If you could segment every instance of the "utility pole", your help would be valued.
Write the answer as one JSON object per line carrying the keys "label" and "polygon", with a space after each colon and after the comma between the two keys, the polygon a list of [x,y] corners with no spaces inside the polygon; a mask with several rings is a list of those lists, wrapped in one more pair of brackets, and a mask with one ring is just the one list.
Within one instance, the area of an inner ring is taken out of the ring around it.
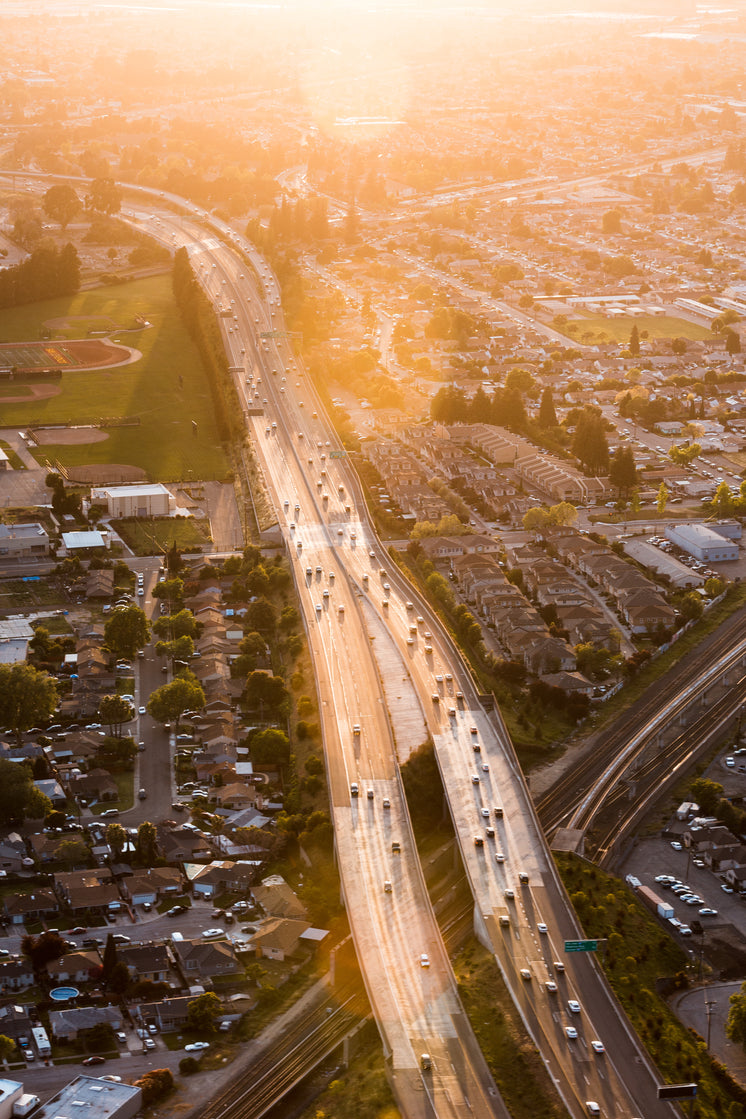
{"label": "utility pole", "polygon": [[707,1034],[706,1047],[709,1052],[710,1048],[711,1032],[711,1023],[713,1008],[717,1006],[717,1001],[709,1001],[707,999],[705,1003],[707,1019]]}

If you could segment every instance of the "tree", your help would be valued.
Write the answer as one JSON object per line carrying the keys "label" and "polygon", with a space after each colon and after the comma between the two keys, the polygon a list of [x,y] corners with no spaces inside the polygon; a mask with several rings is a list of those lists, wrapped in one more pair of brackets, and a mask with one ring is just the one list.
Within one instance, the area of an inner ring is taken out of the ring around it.
{"label": "tree", "polygon": [[679,337],[671,340],[671,350],[674,355],[683,355],[687,350],[687,344],[686,339]]}
{"label": "tree", "polygon": [[136,844],[138,859],[143,865],[152,866],[155,862],[158,856],[157,832],[154,824],[149,821],[145,821],[139,825],[138,830]]}
{"label": "tree", "polygon": [[110,215],[118,212],[121,208],[122,196],[121,190],[111,178],[97,178],[90,185],[90,192],[86,199],[86,208],[99,213]]}
{"label": "tree", "polygon": [[105,623],[104,634],[106,646],[115,656],[130,659],[134,657],[139,649],[143,649],[150,639],[150,625],[143,611],[135,605],[115,609]]}
{"label": "tree", "polygon": [[602,220],[602,231],[606,234],[617,234],[621,232],[621,215],[619,211],[615,209],[604,213]]}
{"label": "tree", "polygon": [[540,427],[545,428],[557,427],[557,418],[553,398],[552,388],[548,385],[543,391],[540,404],[538,420]]}
{"label": "tree", "polygon": [[266,728],[258,733],[251,739],[250,750],[252,761],[256,764],[272,763],[280,765],[288,764],[290,757],[290,743],[287,735],[277,728]]}
{"label": "tree", "polygon": [[48,930],[37,936],[26,934],[21,941],[21,951],[29,959],[35,973],[40,974],[49,962],[59,959],[64,956],[67,950],[64,938],[56,931]]}
{"label": "tree", "polygon": [[201,628],[190,609],[182,609],[176,613],[157,618],[153,623],[153,630],[158,637],[174,640],[186,635],[195,638],[199,633]]}
{"label": "tree", "polygon": [[99,707],[99,717],[104,724],[109,727],[110,734],[119,739],[122,735],[123,724],[131,720],[135,713],[134,708],[130,702],[124,699],[119,695],[109,695],[102,697]]}
{"label": "tree", "polygon": [[31,767],[25,762],[18,763],[0,758],[0,827],[21,821],[26,818],[41,819],[48,814],[52,806],[50,800],[34,785]]}
{"label": "tree", "polygon": [[629,353],[634,357],[638,356],[640,352],[640,344],[639,333],[637,325],[633,324],[630,335],[628,346]]}
{"label": "tree", "polygon": [[522,519],[522,524],[524,529],[537,535],[541,535],[549,524],[550,520],[549,513],[544,508],[536,506],[529,509],[524,515]]}
{"label": "tree", "polygon": [[81,208],[81,203],[76,192],[71,186],[64,184],[58,184],[49,188],[43,197],[42,203],[45,213],[54,221],[58,222],[63,231]]}
{"label": "tree", "polygon": [[657,511],[660,516],[664,516],[669,496],[669,491],[664,482],[662,481],[659,488],[657,498]]}
{"label": "tree", "polygon": [[181,716],[187,710],[201,710],[205,704],[205,692],[192,672],[185,671],[168,684],[162,686],[151,693],[147,706],[148,713],[159,722],[175,720],[177,727]]}
{"label": "tree", "polygon": [[604,419],[599,410],[594,406],[585,406],[578,415],[572,446],[572,452],[578,459],[589,474],[606,474],[608,467],[608,445],[604,428]]}
{"label": "tree", "polygon": [[49,721],[57,705],[58,697],[55,679],[46,672],[39,670],[24,662],[20,662],[11,665],[5,664],[0,665],[0,724],[12,728],[20,745],[23,732],[36,724]]}
{"label": "tree", "polygon": [[244,691],[243,700],[250,709],[266,709],[267,713],[278,714],[286,714],[289,697],[282,677],[271,675],[260,670],[255,670],[248,677]]}
{"label": "tree", "polygon": [[113,822],[107,825],[105,834],[106,842],[110,849],[113,860],[118,862],[127,844],[127,834],[124,828],[118,822]]}
{"label": "tree", "polygon": [[257,632],[265,636],[272,636],[276,627],[276,612],[271,603],[266,598],[262,597],[249,604],[244,621],[247,630]]}
{"label": "tree", "polygon": [[222,1006],[219,997],[213,992],[205,992],[189,1002],[187,1006],[187,1028],[193,1030],[201,1032],[213,1032],[215,1027],[215,1020],[222,1011]]}
{"label": "tree", "polygon": [[176,576],[157,583],[152,592],[153,596],[160,600],[165,600],[169,605],[169,612],[172,613],[175,605],[181,605],[183,599],[184,589],[184,580]]}
{"label": "tree", "polygon": [[724,335],[725,337],[725,347],[726,351],[729,355],[733,355],[741,353],[741,343],[739,334],[735,331],[731,330],[726,330]]}
{"label": "tree", "polygon": [[87,864],[89,856],[89,850],[83,839],[70,837],[61,841],[57,846],[55,853],[56,858],[71,870],[78,864]]}
{"label": "tree", "polygon": [[140,1079],[134,1082],[134,1086],[139,1087],[142,1095],[142,1103],[146,1108],[168,1095],[174,1088],[173,1074],[169,1068],[151,1070],[143,1075]]}
{"label": "tree", "polygon": [[732,1041],[737,1042],[746,1048],[746,983],[744,983],[738,993],[731,995],[729,999],[730,1007],[725,1027],[726,1036]]}
{"label": "tree", "polygon": [[618,447],[612,457],[609,469],[609,478],[611,485],[616,488],[619,496],[626,495],[638,484],[637,471],[632,450],[628,447]]}
{"label": "tree", "polygon": [[5,1035],[0,1034],[0,1060],[4,1065],[12,1059],[10,1058],[16,1057],[18,1053],[15,1040],[10,1038]]}
{"label": "tree", "polygon": [[165,656],[173,662],[178,661],[188,661],[192,656],[194,652],[194,641],[189,635],[184,635],[170,641],[160,641],[156,643],[155,651],[158,656]]}

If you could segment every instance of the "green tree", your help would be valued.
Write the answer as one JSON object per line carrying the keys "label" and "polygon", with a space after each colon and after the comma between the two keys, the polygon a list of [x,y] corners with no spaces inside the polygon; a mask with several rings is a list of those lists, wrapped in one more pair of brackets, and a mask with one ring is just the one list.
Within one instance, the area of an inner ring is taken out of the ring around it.
{"label": "green tree", "polygon": [[588,473],[596,475],[605,474],[608,469],[609,455],[603,416],[596,407],[587,405],[581,411],[577,420],[572,446],[572,452]]}
{"label": "green tree", "polygon": [[151,693],[147,706],[148,714],[161,723],[175,720],[177,727],[182,714],[189,710],[201,710],[205,704],[205,692],[192,672],[185,671],[168,684],[162,686]]}
{"label": "green tree", "polygon": [[160,641],[156,643],[155,651],[158,656],[165,656],[173,662],[178,661],[188,661],[192,656],[194,652],[194,642],[192,638],[186,634],[170,641]]}
{"label": "green tree", "polygon": [[89,856],[89,850],[85,843],[82,839],[70,837],[61,841],[57,846],[55,853],[56,858],[70,870],[74,869],[76,865],[87,864]]}
{"label": "green tree", "polygon": [[739,334],[735,331],[729,329],[725,331],[725,346],[726,352],[730,355],[741,354],[741,343]]}
{"label": "green tree", "polygon": [[744,983],[738,993],[731,995],[729,999],[730,1007],[725,1027],[726,1036],[732,1041],[736,1042],[746,1048],[746,983]]}
{"label": "green tree", "polygon": [[617,234],[621,232],[621,215],[619,211],[615,209],[605,212],[602,218],[602,231],[606,234]]}
{"label": "green tree", "polygon": [[257,632],[265,636],[270,636],[274,633],[277,622],[275,609],[266,598],[261,597],[249,604],[245,617],[245,624],[247,629],[252,632]]}
{"label": "green tree", "polygon": [[48,814],[52,806],[48,798],[35,786],[30,766],[24,762],[18,763],[0,758],[0,826],[7,826],[27,818],[42,819]]}
{"label": "green tree", "polygon": [[97,178],[90,185],[90,192],[86,199],[86,208],[90,210],[108,215],[116,213],[120,210],[122,199],[121,189],[109,178]]}
{"label": "green tree", "polygon": [[696,778],[690,786],[690,796],[705,814],[712,815],[716,813],[723,795],[723,785],[706,778]]}
{"label": "green tree", "polygon": [[42,973],[48,963],[63,957],[67,950],[64,938],[57,931],[49,930],[43,932],[38,936],[27,934],[21,939],[21,951],[29,960],[36,975]]}
{"label": "green tree", "polygon": [[539,426],[545,429],[556,427],[558,422],[556,414],[551,386],[547,386],[543,391],[541,399],[538,418]]}
{"label": "green tree", "polygon": [[111,852],[112,859],[116,862],[120,859],[127,843],[127,834],[122,826],[116,822],[112,822],[107,825],[105,834],[106,842]]}
{"label": "green tree", "polygon": [[155,862],[158,856],[157,832],[154,824],[149,821],[144,821],[139,825],[138,829],[136,845],[138,858],[141,863],[148,866],[152,866]]}
{"label": "green tree", "polygon": [[551,522],[550,516],[547,510],[538,506],[529,509],[524,515],[522,519],[522,524],[525,531],[540,535],[544,532]]}
{"label": "green tree", "polygon": [[134,717],[135,711],[131,703],[118,695],[108,695],[101,698],[99,709],[99,716],[101,720],[109,729],[111,736],[119,739],[122,735],[123,725]]}
{"label": "green tree", "polygon": [[222,1006],[219,997],[213,992],[205,992],[189,1002],[187,1006],[187,1028],[198,1032],[213,1032],[215,1028],[215,1021],[222,1011]]}
{"label": "green tree", "polygon": [[49,188],[43,197],[42,203],[45,213],[64,230],[80,210],[82,205],[78,196],[71,186],[64,184],[56,184]]}
{"label": "green tree", "polygon": [[638,356],[640,352],[640,344],[639,333],[637,325],[633,324],[630,335],[628,346],[629,353],[634,357]]}
{"label": "green tree", "polygon": [[175,640],[182,636],[197,637],[201,628],[191,611],[187,609],[182,609],[176,613],[159,617],[153,623],[153,631],[160,638]]}
{"label": "green tree", "polygon": [[58,697],[55,680],[47,672],[39,670],[24,662],[19,662],[14,664],[0,664],[0,723],[14,731],[19,745],[24,732],[36,724],[46,722],[50,719],[57,705]]}
{"label": "green tree", "polygon": [[5,1065],[13,1058],[17,1056],[17,1049],[15,1040],[10,1038],[5,1035],[0,1034],[0,1061]]}
{"label": "green tree", "polygon": [[247,678],[243,696],[244,701],[250,709],[259,709],[268,714],[283,714],[287,712],[289,697],[282,677],[271,675],[260,670],[254,670]]}
{"label": "green tree", "polygon": [[625,496],[637,485],[638,477],[632,449],[628,447],[618,447],[612,457],[609,468],[609,479],[611,484],[617,491],[620,497]]}
{"label": "green tree", "polygon": [[174,1088],[174,1081],[172,1072],[167,1068],[162,1069],[154,1069],[147,1072],[139,1079],[134,1082],[134,1086],[139,1087],[141,1092],[143,1106],[148,1107],[166,1097]]}
{"label": "green tree", "polygon": [[290,761],[290,744],[288,736],[282,731],[277,728],[267,728],[254,735],[250,744],[250,751],[253,762],[259,765],[269,763],[285,765]]}
{"label": "green tree", "polygon": [[657,498],[657,511],[660,516],[664,516],[669,497],[669,492],[665,482],[662,481],[659,488]]}
{"label": "green tree", "polygon": [[178,577],[173,577],[157,583],[152,592],[153,597],[168,603],[170,615],[174,612],[174,608],[181,605],[183,601],[184,587],[184,580]]}
{"label": "green tree", "polygon": [[730,515],[733,510],[733,495],[727,483],[723,481],[718,486],[711,503],[712,510],[717,516],[722,517]]}
{"label": "green tree", "polygon": [[149,642],[150,634],[150,625],[143,611],[135,605],[115,609],[108,618],[105,624],[104,635],[106,646],[115,656],[130,659]]}

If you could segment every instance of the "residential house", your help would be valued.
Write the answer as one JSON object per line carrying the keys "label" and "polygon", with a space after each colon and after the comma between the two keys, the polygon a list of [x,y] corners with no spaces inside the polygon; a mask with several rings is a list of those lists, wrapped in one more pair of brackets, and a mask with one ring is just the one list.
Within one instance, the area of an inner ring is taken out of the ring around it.
{"label": "residential house", "polygon": [[307,920],[278,917],[273,917],[263,923],[261,927],[253,937],[252,943],[258,955],[265,958],[282,961],[297,954],[301,936],[311,925]]}
{"label": "residential house", "polygon": [[53,891],[48,889],[41,888],[28,893],[17,893],[7,894],[3,900],[3,910],[6,918],[12,925],[21,925],[28,921],[34,921],[58,915],[59,903]]}
{"label": "residential house", "polygon": [[110,801],[118,799],[119,793],[116,782],[109,772],[100,768],[96,768],[87,773],[71,777],[70,782],[71,791],[76,798],[82,798],[88,802],[95,801]]}
{"label": "residential house", "polygon": [[144,1022],[154,1022],[158,1027],[160,1032],[170,1032],[184,1029],[187,1021],[189,1004],[194,1000],[192,996],[180,996],[164,999],[157,1002],[139,1004],[134,1014],[135,1017]]}
{"label": "residential house", "polygon": [[[0,960],[0,989],[3,993],[25,989],[35,984],[36,980],[31,964],[26,959],[22,958],[18,960]],[[4,1028],[0,1016],[0,1033],[9,1036]]]}
{"label": "residential house", "polygon": [[255,875],[254,868],[243,863],[227,860],[225,861],[214,861],[207,865],[184,863],[184,870],[195,896],[210,898],[227,891],[245,892],[251,884]]}
{"label": "residential house", "polygon": [[126,965],[132,980],[147,981],[155,983],[168,982],[170,971],[170,961],[167,950],[164,944],[138,944],[118,946],[117,951],[118,960]]}
{"label": "residential house", "polygon": [[232,944],[225,940],[207,941],[186,939],[172,944],[172,951],[177,964],[182,973],[187,984],[191,986],[221,976],[243,976],[244,970],[237,958]]}
{"label": "residential house", "polygon": [[102,963],[101,958],[96,950],[70,951],[58,960],[50,961],[47,965],[47,973],[53,983],[57,985],[68,983],[80,984],[89,982],[101,971]]}
{"label": "residential house", "polygon": [[75,1041],[83,1034],[101,1024],[108,1024],[115,1030],[122,1030],[122,1014],[119,1008],[115,1006],[90,1006],[88,1007],[73,1007],[61,1010],[53,1010],[49,1012],[49,1020],[52,1037],[57,1040]]}
{"label": "residential house", "polygon": [[0,840],[0,869],[6,873],[17,873],[30,865],[26,846],[22,837],[17,832],[12,832]]}
{"label": "residential house", "polygon": [[255,902],[267,914],[272,916],[290,918],[306,918],[306,908],[293,890],[281,875],[272,875],[263,879],[261,884],[253,887],[251,892]]}
{"label": "residential house", "polygon": [[22,1036],[29,1037],[32,1025],[27,1006],[22,1006],[9,1003],[0,1008],[0,1034],[15,1040]]}

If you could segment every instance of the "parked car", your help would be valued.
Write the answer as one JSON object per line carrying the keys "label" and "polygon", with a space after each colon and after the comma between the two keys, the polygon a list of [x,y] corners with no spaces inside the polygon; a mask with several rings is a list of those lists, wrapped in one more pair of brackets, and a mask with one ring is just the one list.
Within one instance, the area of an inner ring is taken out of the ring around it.
{"label": "parked car", "polygon": [[196,1042],[190,1043],[185,1046],[185,1051],[192,1052],[202,1051],[209,1048],[209,1043],[202,1041],[198,1041]]}
{"label": "parked car", "polygon": [[90,1066],[99,1065],[105,1063],[106,1059],[104,1056],[98,1055],[93,1055],[84,1059],[81,1063],[85,1066]]}

